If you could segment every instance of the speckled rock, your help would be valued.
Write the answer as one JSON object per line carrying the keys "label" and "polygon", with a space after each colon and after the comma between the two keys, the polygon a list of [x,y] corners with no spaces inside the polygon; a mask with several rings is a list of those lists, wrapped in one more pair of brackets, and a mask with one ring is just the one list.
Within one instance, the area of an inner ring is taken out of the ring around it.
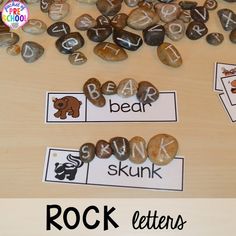
{"label": "speckled rock", "polygon": [[138,85],[137,81],[133,80],[135,79],[130,78],[126,78],[126,79],[121,80],[117,88],[117,93],[120,97],[124,97],[125,98],[130,97],[136,94],[137,93]]}
{"label": "speckled rock", "polygon": [[178,41],[180,40],[184,37],[185,33],[185,25],[183,21],[179,19],[175,20],[164,25],[166,34],[168,38],[169,38],[174,41]]}
{"label": "speckled rock", "polygon": [[158,134],[150,139],[147,149],[148,149],[148,156],[151,161],[155,164],[162,166],[169,164],[174,158],[176,156],[178,149],[178,144],[177,140],[173,136],[166,134]]}

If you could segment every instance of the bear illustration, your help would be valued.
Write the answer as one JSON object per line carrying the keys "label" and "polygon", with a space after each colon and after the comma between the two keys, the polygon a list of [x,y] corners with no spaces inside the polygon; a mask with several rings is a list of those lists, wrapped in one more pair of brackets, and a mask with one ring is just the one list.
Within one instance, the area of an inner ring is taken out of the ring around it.
{"label": "bear illustration", "polygon": [[236,80],[233,80],[231,83],[232,89],[231,87],[231,92],[234,94],[236,94]]}
{"label": "bear illustration", "polygon": [[63,180],[66,178],[69,180],[74,180],[77,173],[77,169],[83,166],[84,163],[77,157],[73,156],[70,153],[67,157],[68,162],[64,163],[55,163],[55,174],[56,172],[55,178],[60,179],[58,180]]}
{"label": "bear illustration", "polygon": [[56,118],[65,119],[67,118],[67,113],[73,117],[74,118],[75,118],[79,117],[80,113],[80,107],[82,104],[83,103],[76,98],[72,96],[64,96],[66,97],[58,98],[53,98],[54,108],[58,110],[54,115]]}

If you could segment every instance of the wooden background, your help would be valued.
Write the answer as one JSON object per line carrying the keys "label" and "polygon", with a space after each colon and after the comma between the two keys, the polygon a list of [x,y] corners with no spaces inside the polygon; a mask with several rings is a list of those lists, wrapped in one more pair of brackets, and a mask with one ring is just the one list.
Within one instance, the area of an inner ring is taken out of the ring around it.
{"label": "wooden background", "polygon": [[[54,46],[55,38],[49,36],[45,33],[39,36],[33,36],[17,30],[21,37],[20,44],[27,40],[31,40],[39,43],[45,47],[45,54],[36,62],[32,64],[26,64],[20,56],[12,57],[6,54],[5,48],[0,48],[0,98],[1,102],[0,123],[0,197],[7,197],[236,197],[236,125],[232,124],[223,108],[217,94],[213,92],[213,76],[214,62],[236,63],[236,58],[235,54],[236,46],[229,41],[227,32],[222,29],[215,10],[210,12],[210,19],[207,25],[210,32],[220,32],[224,34],[225,40],[222,45],[217,47],[206,44],[205,37],[195,42],[185,38],[178,42],[173,43],[178,49],[182,56],[184,62],[181,68],[171,68],[162,64],[156,56],[156,47],[142,46],[137,52],[128,52],[129,56],[128,60],[117,63],[105,62],[92,53],[95,43],[88,41],[86,34],[82,32],[86,40],[85,46],[81,50],[88,58],[87,63],[81,66],[73,66],[68,61],[67,56],[60,54]],[[147,141],[156,134],[165,132],[171,134],[179,140],[179,155],[185,156],[185,183],[183,192],[167,192],[101,187],[80,186],[57,184],[47,184],[42,182],[45,154],[47,146],[66,148],[77,148],[85,142],[95,142],[99,139],[107,140],[115,136],[123,136],[129,138],[138,135],[143,136]],[[118,83],[122,78],[131,77],[138,81],[145,80],[151,81],[161,90],[177,90],[180,122],[168,124],[158,123],[117,123],[58,125],[44,125],[45,97],[46,91],[81,91],[84,82],[91,77],[97,77],[101,82],[112,80]],[[74,19],[83,13],[89,13],[95,17],[100,14],[94,5],[88,5],[68,0],[71,5],[71,11],[64,21],[70,24],[72,31],[74,31]],[[39,11],[39,5],[30,6],[30,17],[41,19],[49,25],[53,23],[46,15]],[[227,7],[236,11],[236,5],[219,1],[218,9]],[[122,11],[129,12],[127,8],[123,6]]]}

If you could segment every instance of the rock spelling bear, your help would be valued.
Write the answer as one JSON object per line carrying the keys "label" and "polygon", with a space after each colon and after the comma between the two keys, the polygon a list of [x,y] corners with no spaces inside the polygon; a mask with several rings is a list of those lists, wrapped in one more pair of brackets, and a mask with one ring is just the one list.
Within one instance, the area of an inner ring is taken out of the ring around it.
{"label": "rock spelling bear", "polygon": [[74,118],[75,118],[79,117],[80,113],[80,107],[82,104],[83,103],[76,98],[71,96],[64,96],[66,97],[58,98],[53,98],[54,108],[58,110],[54,115],[56,118],[65,119],[67,118],[67,113],[73,117]]}

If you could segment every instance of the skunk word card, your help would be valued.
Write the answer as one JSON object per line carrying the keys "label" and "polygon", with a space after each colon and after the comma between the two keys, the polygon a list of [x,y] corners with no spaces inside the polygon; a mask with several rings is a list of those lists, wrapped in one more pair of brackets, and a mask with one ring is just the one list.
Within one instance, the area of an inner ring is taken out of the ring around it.
{"label": "skunk word card", "polygon": [[80,159],[78,150],[63,149],[55,148],[48,148],[46,154],[44,172],[43,181],[50,183],[78,184],[98,186],[123,187],[128,188],[149,189],[171,191],[183,191],[184,173],[184,157],[175,157],[174,160],[165,166],[159,166],[152,163],[147,159],[143,164],[132,164],[129,160],[121,161],[118,160],[113,156],[107,159],[101,159],[96,157],[89,163],[83,163]]}
{"label": "skunk word card", "polygon": [[139,102],[135,96],[127,98],[123,98],[116,95],[105,96],[106,100],[106,105],[103,107],[98,107],[89,102],[84,93],[52,92],[48,92],[46,96],[46,102],[45,123],[66,123],[101,122],[178,122],[178,115],[177,96],[175,91],[161,91],[158,100],[150,104],[143,104]]}

